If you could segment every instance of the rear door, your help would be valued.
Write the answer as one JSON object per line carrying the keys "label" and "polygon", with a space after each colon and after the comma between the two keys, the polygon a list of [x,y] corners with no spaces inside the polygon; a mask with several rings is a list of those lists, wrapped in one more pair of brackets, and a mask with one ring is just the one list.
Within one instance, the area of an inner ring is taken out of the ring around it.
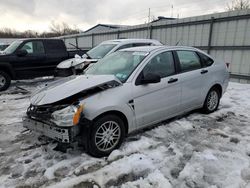
{"label": "rear door", "polygon": [[51,74],[53,74],[55,69],[58,64],[66,59],[68,59],[68,53],[65,46],[64,42],[61,40],[45,40],[45,46],[47,59],[46,60],[46,71],[50,73]]}
{"label": "rear door", "polygon": [[214,60],[202,53],[198,52],[197,53],[201,60],[203,65],[203,69],[201,70],[202,78],[202,93],[203,99],[204,101],[207,94],[207,93],[211,86],[211,82],[212,84],[216,79],[215,78],[218,74],[219,73],[210,68],[211,66],[214,62]]}
{"label": "rear door", "polygon": [[[137,125],[139,129],[140,128],[154,123],[159,122],[177,113],[179,109],[181,92],[181,87],[178,81],[178,77],[176,73],[173,55],[171,51],[166,51],[158,54],[151,58],[138,76],[132,91],[134,98],[134,105]],[[149,73],[153,73],[158,75],[161,77],[161,81],[159,83],[147,84],[143,85],[137,82],[142,77]]]}
{"label": "rear door", "polygon": [[189,50],[177,50],[176,52],[175,50],[175,55],[178,62],[179,80],[181,84],[181,110],[183,111],[187,111],[195,108],[196,107],[201,105],[203,101],[201,94],[202,90],[202,64],[200,59],[196,52]]}

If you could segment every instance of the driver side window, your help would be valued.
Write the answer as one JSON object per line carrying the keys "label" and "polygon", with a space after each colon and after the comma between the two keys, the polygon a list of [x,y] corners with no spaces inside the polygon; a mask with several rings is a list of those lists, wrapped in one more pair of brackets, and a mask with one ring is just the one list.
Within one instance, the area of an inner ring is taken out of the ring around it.
{"label": "driver side window", "polygon": [[25,50],[29,53],[27,54],[32,54],[34,53],[39,54],[43,54],[45,53],[44,48],[42,41],[30,41],[32,42],[28,42],[23,45],[21,49],[21,50]]}
{"label": "driver side window", "polygon": [[172,53],[172,52],[167,51],[169,52],[164,52],[159,54],[152,58],[144,68],[143,70],[143,74],[144,76],[150,73],[156,74],[160,76],[162,78],[172,75],[175,73],[175,68],[174,61]]}

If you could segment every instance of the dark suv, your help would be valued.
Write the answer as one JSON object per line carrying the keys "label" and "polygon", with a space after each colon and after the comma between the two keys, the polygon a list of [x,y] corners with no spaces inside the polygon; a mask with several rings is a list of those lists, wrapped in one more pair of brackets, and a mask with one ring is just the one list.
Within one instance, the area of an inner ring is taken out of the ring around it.
{"label": "dark suv", "polygon": [[56,66],[62,61],[71,57],[67,51],[64,42],[60,39],[26,39],[24,40],[18,40],[14,42],[8,47],[4,50],[0,56],[0,91],[6,90],[10,86],[11,80],[22,79],[27,79],[36,77],[53,75]]}

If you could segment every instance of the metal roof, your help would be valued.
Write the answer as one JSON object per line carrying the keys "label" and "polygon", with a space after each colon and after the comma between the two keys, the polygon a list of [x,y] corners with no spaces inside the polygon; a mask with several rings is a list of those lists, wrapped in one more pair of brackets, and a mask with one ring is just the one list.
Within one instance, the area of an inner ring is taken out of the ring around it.
{"label": "metal roof", "polygon": [[87,33],[96,28],[100,26],[105,27],[109,29],[116,29],[126,27],[128,27],[128,25],[121,25],[107,24],[98,24],[94,26],[83,32],[83,33]]}

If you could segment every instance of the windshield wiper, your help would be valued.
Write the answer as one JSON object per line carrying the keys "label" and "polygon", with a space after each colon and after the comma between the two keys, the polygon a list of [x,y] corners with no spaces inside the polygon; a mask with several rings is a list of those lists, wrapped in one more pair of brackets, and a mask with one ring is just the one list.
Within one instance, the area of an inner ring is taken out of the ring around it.
{"label": "windshield wiper", "polygon": [[85,54],[86,54],[89,59],[92,59],[87,52],[86,52],[82,49],[75,45],[71,43],[69,43],[70,45],[81,51]]}

